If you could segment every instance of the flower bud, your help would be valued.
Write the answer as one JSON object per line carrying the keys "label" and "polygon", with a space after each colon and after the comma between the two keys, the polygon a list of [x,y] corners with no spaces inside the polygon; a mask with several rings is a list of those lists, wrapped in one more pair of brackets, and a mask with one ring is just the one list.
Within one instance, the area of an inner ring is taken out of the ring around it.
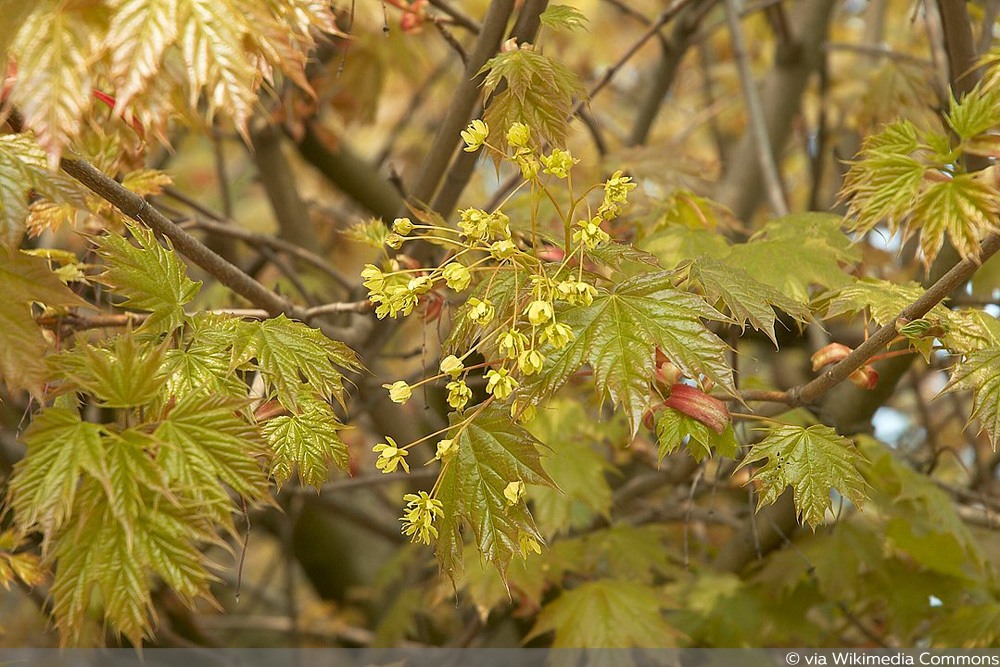
{"label": "flower bud", "polygon": [[449,355],[440,362],[440,372],[451,375],[454,378],[458,376],[464,369],[464,363],[454,355]]}
{"label": "flower bud", "polygon": [[813,371],[817,371],[824,366],[838,362],[850,354],[853,350],[848,346],[838,343],[832,343],[825,346],[813,354],[811,358]]}
{"label": "flower bud", "polygon": [[412,388],[404,381],[400,380],[391,384],[383,384],[382,387],[389,390],[390,399],[395,403],[404,404],[412,397]]}
{"label": "flower bud", "polygon": [[685,384],[674,384],[670,390],[670,395],[663,404],[699,421],[717,433],[721,434],[732,419],[728,409],[722,401],[710,396],[698,389]]}

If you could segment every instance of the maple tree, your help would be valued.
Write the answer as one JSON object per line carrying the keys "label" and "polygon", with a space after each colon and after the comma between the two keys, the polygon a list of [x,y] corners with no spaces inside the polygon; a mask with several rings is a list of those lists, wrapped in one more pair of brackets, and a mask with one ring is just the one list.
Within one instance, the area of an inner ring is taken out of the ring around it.
{"label": "maple tree", "polygon": [[995,159],[1000,156],[1000,48],[992,49],[997,8],[958,0],[870,2],[865,9],[825,0],[740,6],[732,0],[628,0],[330,3],[323,0],[47,0],[2,7],[0,39],[5,68],[0,139],[0,531],[1,643],[80,645],[365,645],[618,647],[798,645],[983,646],[1000,642],[997,529],[1000,524],[1000,193]]}

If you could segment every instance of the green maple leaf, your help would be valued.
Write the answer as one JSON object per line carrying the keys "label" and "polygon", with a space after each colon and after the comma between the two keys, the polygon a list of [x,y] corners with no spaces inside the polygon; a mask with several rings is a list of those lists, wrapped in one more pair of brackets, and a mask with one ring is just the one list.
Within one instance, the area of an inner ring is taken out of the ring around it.
{"label": "green maple leaf", "polygon": [[30,530],[36,527],[46,534],[53,534],[72,515],[80,476],[86,473],[106,487],[110,484],[110,474],[102,440],[102,429],[100,425],[82,421],[77,411],[58,407],[48,407],[36,416],[23,437],[27,450],[26,456],[15,467],[9,490],[10,504],[22,529]]}
{"label": "green maple leaf", "polygon": [[731,423],[727,425],[722,434],[717,433],[698,420],[670,407],[666,407],[657,412],[655,426],[658,444],[658,458],[660,462],[669,454],[678,449],[686,437],[688,440],[687,447],[693,458],[699,462],[711,456],[713,448],[719,456],[734,457],[739,449]]}
{"label": "green maple leaf", "polygon": [[585,362],[593,368],[598,390],[624,409],[632,434],[636,432],[649,403],[651,379],[654,375],[655,351],[658,346],[668,358],[689,377],[697,378],[702,374],[725,389],[733,390],[732,370],[725,361],[726,344],[703,325],[702,319],[721,320],[727,319],[698,296],[674,289],[669,272],[651,272],[622,281],[611,291],[597,296],[591,305],[568,308],[557,313],[557,320],[573,328],[575,339],[560,351],[545,346],[544,353],[547,359],[545,371],[526,384],[525,399],[534,403],[553,395]]}
{"label": "green maple leaf", "polygon": [[172,482],[178,482],[192,489],[214,491],[211,495],[224,501],[229,498],[217,482],[223,482],[242,497],[253,500],[262,500],[267,493],[267,480],[256,457],[263,457],[266,449],[257,430],[236,414],[245,405],[245,401],[221,396],[208,397],[197,394],[184,395],[159,424],[153,434],[164,445],[159,449],[157,460]]}
{"label": "green maple leaf", "polygon": [[751,479],[761,484],[758,508],[773,503],[788,485],[792,487],[798,516],[814,528],[823,522],[827,511],[832,507],[831,489],[835,489],[857,505],[865,500],[866,483],[859,470],[864,458],[851,441],[839,435],[830,427],[823,425],[805,427],[785,425],[771,430],[765,438],[753,446],[740,468],[766,459],[766,463],[755,471]]}
{"label": "green maple leaf", "polygon": [[163,361],[166,349],[166,343],[154,346],[140,342],[133,332],[117,336],[104,344],[108,347],[97,347],[83,342],[72,350],[53,356],[53,365],[59,374],[66,378],[71,385],[94,396],[103,406],[119,408],[148,405],[159,397],[163,384]]}
{"label": "green maple leaf", "polygon": [[[814,284],[827,288],[839,287],[849,283],[851,278],[840,265],[855,262],[860,256],[847,237],[840,229],[840,218],[829,214],[805,213],[786,216],[770,222],[749,242],[732,246],[728,256],[721,258],[726,264],[745,271],[758,282],[769,285],[798,303],[808,303],[810,299],[809,288]],[[780,265],[781,271],[775,270]]]}
{"label": "green maple leaf", "polygon": [[1000,347],[1000,320],[980,308],[965,308],[949,312],[950,326],[944,341],[948,350],[957,355],[965,355],[989,347]]}
{"label": "green maple leaf", "polygon": [[541,23],[548,28],[558,31],[572,32],[581,28],[586,29],[586,26],[589,21],[584,14],[580,12],[577,8],[566,5],[553,4],[548,6],[544,12],[539,16]]}
{"label": "green maple leaf", "polygon": [[1000,444],[1000,345],[995,345],[970,353],[953,373],[945,391],[953,391],[967,389],[973,391],[973,408],[970,419],[978,419],[981,431],[986,431],[995,450]]}
{"label": "green maple leaf", "polygon": [[95,592],[99,595],[105,616],[115,631],[128,637],[137,647],[150,628],[150,617],[154,612],[149,574],[157,574],[189,604],[198,596],[207,596],[210,577],[203,565],[204,559],[195,546],[195,541],[214,539],[191,518],[200,512],[196,505],[182,506],[144,491],[138,495],[134,514],[127,523],[114,513],[114,508],[101,502],[102,491],[91,485],[81,488],[81,496],[89,498],[84,502],[90,509],[77,523],[59,535],[53,555],[57,565],[52,588],[53,614],[64,643],[76,643]]}
{"label": "green maple leaf", "polygon": [[678,633],[663,620],[661,610],[665,605],[654,588],[626,580],[603,579],[586,583],[565,592],[542,609],[532,630],[526,639],[530,640],[548,632],[554,632],[552,648],[642,648],[675,646]]}
{"label": "green maple leaf", "polygon": [[166,378],[164,394],[168,396],[186,396],[193,393],[208,394],[217,394],[234,397],[247,396],[247,386],[231,369],[231,352],[225,348],[203,343],[197,339],[183,348],[172,348],[167,350],[164,356],[162,370]]}
{"label": "green maple leaf", "polygon": [[532,539],[539,543],[542,539],[523,500],[511,505],[503,492],[511,482],[539,485],[554,485],[552,480],[541,465],[538,448],[540,444],[530,433],[513,422],[503,407],[487,407],[464,426],[458,426],[458,417],[453,415],[453,426],[460,431],[450,436],[456,440],[458,451],[446,463],[440,479],[437,499],[442,503],[444,514],[438,526],[439,538],[437,552],[442,568],[453,578],[460,572],[462,547],[460,526],[463,520],[473,527],[479,549],[485,560],[493,563],[503,577],[513,555],[521,551],[522,539]]}
{"label": "green maple leaf", "polygon": [[231,342],[233,349],[233,363],[239,367],[255,360],[250,366],[258,368],[269,388],[284,405],[294,407],[301,385],[300,377],[305,379],[313,391],[324,396],[333,396],[342,403],[344,399],[343,374],[337,367],[354,371],[362,368],[355,353],[342,343],[330,339],[318,330],[281,316],[261,322],[242,321],[237,323],[235,337]]}
{"label": "green maple leaf", "polygon": [[809,311],[802,302],[796,301],[769,285],[758,281],[745,271],[709,257],[697,257],[688,268],[688,277],[699,286],[712,301],[722,300],[733,317],[744,329],[748,323],[756,329],[763,332],[776,344],[774,325],[778,310],[783,311],[802,323],[809,319]]}
{"label": "green maple leaf", "polygon": [[289,479],[297,469],[301,483],[319,488],[327,480],[329,462],[333,462],[340,469],[347,470],[349,456],[346,445],[341,440],[338,433],[343,427],[328,403],[304,392],[299,398],[298,412],[269,419],[262,427],[263,434],[272,451],[271,462],[271,474],[279,486]]}
{"label": "green maple leaf", "polygon": [[201,283],[193,281],[186,275],[186,267],[167,240],[167,248],[159,244],[152,231],[139,225],[130,225],[129,229],[139,246],[132,245],[125,237],[112,234],[99,239],[98,251],[110,267],[98,278],[116,293],[127,298],[121,305],[152,313],[142,327],[169,331],[178,328],[185,320],[183,307],[197,296]]}
{"label": "green maple leaf", "polygon": [[49,373],[44,359],[48,345],[32,315],[30,307],[31,302],[40,302],[53,306],[87,306],[85,302],[67,288],[49,268],[45,260],[10,249],[0,244],[0,283],[3,287],[3,301],[0,307],[0,375],[9,387],[30,389],[33,393],[40,394]]}
{"label": "green maple leaf", "polygon": [[[494,132],[491,138],[502,151],[508,148],[506,136],[507,130],[515,121],[523,123],[542,136],[536,138],[557,146],[564,146],[574,96],[583,95],[585,91],[576,74],[563,64],[534,49],[515,49],[492,57],[478,72],[487,74],[482,85],[485,96],[491,100],[484,113],[484,119]],[[507,89],[493,95],[502,80],[506,82]]]}

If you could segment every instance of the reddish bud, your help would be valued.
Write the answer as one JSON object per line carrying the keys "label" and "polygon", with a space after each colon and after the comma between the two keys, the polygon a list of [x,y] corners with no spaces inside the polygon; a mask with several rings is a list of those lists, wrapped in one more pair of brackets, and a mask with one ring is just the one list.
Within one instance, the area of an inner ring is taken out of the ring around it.
{"label": "reddish bud", "polygon": [[838,362],[850,354],[853,350],[848,346],[838,343],[832,343],[825,346],[812,355],[811,359],[812,363],[812,370],[816,371],[827,365]]}
{"label": "reddish bud", "polygon": [[852,372],[848,379],[854,384],[860,388],[868,390],[872,390],[877,386],[879,379],[878,372],[870,365],[866,365]]}
{"label": "reddish bud", "polygon": [[663,405],[674,409],[699,421],[717,433],[722,433],[731,421],[729,410],[723,402],[710,396],[699,389],[683,384],[674,384],[671,388],[669,397],[664,401]]}

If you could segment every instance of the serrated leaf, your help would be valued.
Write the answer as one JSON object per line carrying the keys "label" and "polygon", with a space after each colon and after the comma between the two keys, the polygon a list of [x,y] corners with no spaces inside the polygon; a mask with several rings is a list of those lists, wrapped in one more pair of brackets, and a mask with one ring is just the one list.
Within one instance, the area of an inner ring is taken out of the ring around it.
{"label": "serrated leaf", "polygon": [[140,342],[132,331],[105,342],[108,347],[96,347],[84,342],[71,350],[53,357],[53,364],[57,372],[79,389],[92,395],[105,407],[121,408],[147,405],[156,400],[162,388],[163,374],[162,364],[165,352],[165,343],[158,346]]}
{"label": "serrated leaf", "polygon": [[665,606],[654,588],[626,580],[604,579],[581,584],[574,589],[565,591],[542,609],[532,630],[528,636],[528,640],[549,632],[554,632],[552,648],[643,648],[675,646],[678,632],[665,623],[660,610]]}
{"label": "serrated leaf", "polygon": [[[584,93],[584,89],[575,73],[563,64],[533,49],[516,49],[495,55],[478,72],[487,74],[482,85],[485,96],[491,100],[484,113],[484,119],[489,126],[496,129],[496,141],[501,150],[507,150],[506,130],[515,122],[524,123],[543,140],[555,146],[564,146],[574,97]],[[493,95],[502,81],[506,81],[507,89]]]}
{"label": "serrated leaf", "polygon": [[[258,461],[266,452],[259,431],[237,415],[237,411],[245,406],[245,401],[221,396],[186,394],[179,401],[160,422],[153,435],[163,443],[157,455],[157,463],[163,467],[172,482],[178,482],[192,489],[214,489],[220,481],[244,498],[252,500],[261,500],[267,494],[267,480]],[[220,488],[219,491],[225,499],[225,492]]]}
{"label": "serrated leaf", "polygon": [[204,344],[197,340],[182,348],[171,348],[165,352],[162,371],[166,378],[164,396],[186,396],[194,393],[235,397],[247,395],[247,386],[231,369],[231,353],[227,348]]}
{"label": "serrated leaf", "polygon": [[355,371],[361,368],[357,355],[344,344],[330,339],[318,330],[281,316],[260,322],[239,321],[236,325],[236,333],[233,342],[233,364],[240,366],[255,362],[268,386],[269,393],[275,394],[284,405],[294,408],[297,404],[296,397],[301,388],[301,376],[313,391],[324,396],[334,396],[340,403],[344,401],[343,374],[338,368]]}
{"label": "serrated leaf", "polygon": [[990,130],[1000,124],[1000,91],[980,83],[958,101],[952,96],[949,102],[949,110],[945,117],[946,121],[961,141],[971,139]]}
{"label": "serrated leaf", "polygon": [[511,482],[550,486],[554,483],[541,465],[538,448],[540,444],[530,433],[513,422],[503,407],[487,407],[463,427],[458,417],[453,416],[452,425],[457,431],[451,434],[458,446],[458,452],[447,461],[440,479],[437,499],[442,503],[444,515],[438,528],[440,536],[437,552],[442,567],[453,579],[461,569],[461,539],[459,531],[459,520],[467,521],[473,528],[479,549],[484,559],[492,563],[503,577],[513,555],[520,552],[522,538],[543,541],[523,500],[511,506],[503,492]]}
{"label": "serrated leaf", "polygon": [[0,376],[9,387],[16,389],[27,389],[36,394],[41,394],[43,384],[48,376],[45,355],[48,345],[32,315],[30,307],[30,302],[40,302],[53,306],[87,306],[84,301],[62,284],[43,259],[27,255],[0,245],[0,289],[4,295],[0,305]]}
{"label": "serrated leaf", "polygon": [[699,462],[711,456],[713,448],[720,457],[734,457],[739,449],[731,423],[727,425],[721,434],[714,431],[698,420],[670,407],[666,407],[657,412],[655,425],[658,448],[658,459],[661,463],[665,457],[679,448],[687,437],[688,450],[694,459]]}
{"label": "serrated leaf", "polygon": [[[768,223],[762,231],[748,242],[731,246],[729,255],[720,259],[728,265],[744,270],[759,282],[771,286],[799,303],[808,303],[810,299],[809,287],[815,284],[829,289],[850,283],[851,277],[840,265],[855,262],[859,257],[858,251],[851,247],[849,238],[840,230],[840,218],[829,214],[807,213],[787,216]],[[780,265],[781,271],[775,270]]]}
{"label": "serrated leaf", "polygon": [[132,99],[144,89],[151,78],[160,72],[165,54],[178,36],[178,0],[118,0],[113,4],[114,18],[107,35],[111,55],[110,76],[117,84],[115,90],[116,99],[115,112],[120,113],[127,108]]}
{"label": "serrated leaf", "polygon": [[98,279],[118,294],[127,298],[121,305],[152,313],[143,325],[145,329],[172,331],[184,322],[184,306],[196,297],[201,285],[187,277],[186,266],[172,248],[168,239],[166,247],[160,245],[152,231],[140,225],[130,225],[129,229],[139,246],[132,245],[125,237],[113,233],[99,239],[98,252],[107,263],[108,268]]}
{"label": "serrated leaf", "polygon": [[1000,232],[997,216],[1000,211],[1000,193],[991,185],[979,179],[977,174],[957,174],[946,181],[928,184],[913,203],[907,230],[919,229],[921,251],[925,265],[930,266],[947,236],[963,258],[978,258],[980,241],[990,233]]}
{"label": "serrated leaf", "polygon": [[745,460],[740,464],[741,468],[766,459],[766,463],[755,471],[751,479],[761,485],[758,508],[774,502],[787,486],[792,486],[798,517],[814,528],[823,523],[827,511],[832,507],[831,490],[834,489],[857,505],[864,501],[866,485],[858,469],[865,459],[852,442],[826,425],[815,425],[807,428],[796,426],[781,426],[770,431],[764,439],[753,445]]}
{"label": "serrated leaf", "polygon": [[540,13],[539,19],[543,25],[554,30],[559,31],[573,32],[579,29],[585,29],[590,20],[581,12],[576,8],[568,5],[552,4],[547,7],[544,12]]}
{"label": "serrated leaf", "polygon": [[22,530],[28,531],[36,528],[47,535],[53,534],[72,516],[80,475],[87,474],[107,488],[110,483],[110,474],[101,437],[102,429],[101,425],[82,421],[77,411],[50,406],[36,416],[22,438],[27,448],[26,456],[15,467],[9,490],[9,500]]}
{"label": "serrated leaf", "polygon": [[271,460],[271,474],[280,487],[297,470],[301,483],[319,488],[327,481],[329,464],[331,460],[341,470],[347,470],[349,456],[346,446],[339,437],[338,431],[343,428],[329,404],[316,398],[303,400],[300,396],[298,412],[273,418],[263,425],[262,431],[272,451]]}
{"label": "serrated leaf", "polygon": [[688,271],[689,278],[700,286],[706,295],[713,301],[721,300],[735,319],[745,329],[747,323],[766,334],[777,346],[774,325],[779,309],[800,322],[806,322],[810,315],[808,308],[802,303],[796,301],[769,285],[758,281],[745,271],[709,257],[699,257],[692,262]]}
{"label": "serrated leaf", "polygon": [[657,258],[652,254],[637,248],[630,244],[613,242],[605,242],[586,252],[589,258],[614,270],[619,271],[626,263],[638,264],[660,268]]}
{"label": "serrated leaf", "polygon": [[970,419],[977,419],[980,424],[980,432],[986,431],[995,451],[1000,443],[1000,346],[992,346],[970,353],[954,372],[945,392],[967,389],[973,392],[973,407]]}
{"label": "serrated leaf", "polygon": [[633,435],[637,430],[650,401],[650,384],[654,375],[655,352],[657,347],[689,377],[697,378],[702,374],[725,389],[733,390],[732,370],[725,361],[726,344],[704,326],[702,319],[721,320],[727,319],[696,295],[674,290],[669,272],[650,272],[620,282],[611,292],[598,295],[591,305],[570,308],[557,314],[558,320],[574,329],[575,339],[560,351],[546,346],[544,353],[547,359],[545,371],[525,386],[524,397],[534,403],[552,395],[586,362],[593,368],[598,390],[609,396],[614,404],[623,406]]}
{"label": "serrated leaf", "polygon": [[103,37],[108,25],[108,12],[102,3],[84,2],[72,3],[44,0],[21,28],[11,48],[19,68],[10,99],[23,113],[26,127],[35,132],[39,143],[48,155],[49,170],[56,171],[63,148],[79,137],[83,119],[90,109],[95,81],[91,66],[101,55]]}
{"label": "serrated leaf", "polygon": [[949,316],[950,324],[949,329],[944,340],[948,350],[957,355],[965,355],[991,346],[1000,347],[1000,320],[981,309],[975,308],[966,308],[952,311]]}
{"label": "serrated leaf", "polygon": [[193,107],[196,103],[198,94],[204,91],[207,104],[207,116],[211,119],[220,108],[230,114],[238,128],[244,128],[254,110],[259,72],[244,49],[244,36],[253,31],[239,5],[229,0],[178,0],[179,41]]}

